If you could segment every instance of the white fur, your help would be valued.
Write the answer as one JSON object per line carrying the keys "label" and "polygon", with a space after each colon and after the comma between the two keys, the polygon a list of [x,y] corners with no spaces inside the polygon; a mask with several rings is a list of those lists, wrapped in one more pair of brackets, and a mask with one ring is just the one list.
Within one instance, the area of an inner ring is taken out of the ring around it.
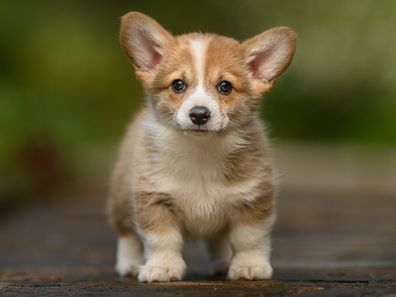
{"label": "white fur", "polygon": [[191,41],[190,49],[191,48],[193,59],[193,63],[195,67],[196,75],[198,79],[198,84],[202,86],[204,82],[205,63],[207,46],[208,46],[208,40],[206,39],[195,39]]}
{"label": "white fur", "polygon": [[205,90],[203,86],[198,85],[192,94],[187,98],[183,102],[179,108],[176,114],[176,121],[181,128],[186,129],[198,129],[198,126],[193,123],[192,122],[189,116],[190,110],[195,106],[202,106],[208,108],[210,112],[210,118],[208,122],[200,127],[202,129],[206,129],[212,131],[217,131],[224,127],[225,123],[222,117],[220,109],[219,103],[208,94]]}
{"label": "white fur", "polygon": [[[224,127],[228,123],[228,118],[224,115],[221,114],[219,103],[209,94],[205,88],[205,66],[206,54],[208,43],[208,39],[196,39],[191,42],[190,48],[193,59],[194,67],[197,79],[197,83],[194,91],[183,101],[176,114],[176,121],[181,128],[186,129],[206,129],[212,131],[217,131]],[[192,122],[189,116],[190,110],[195,106],[202,106],[208,108],[211,116],[208,122],[200,127],[192,123]]]}
{"label": "white fur", "polygon": [[116,270],[121,276],[125,276],[130,274],[135,275],[138,273],[139,266],[143,264],[143,256],[141,248],[141,244],[138,238],[133,234],[129,234],[124,236],[120,236],[118,239],[117,253],[116,260]]}
{"label": "white fur", "polygon": [[237,225],[232,227],[230,233],[230,239],[234,254],[228,273],[228,278],[232,280],[241,279],[241,278],[250,280],[255,279],[266,279],[272,277],[272,268],[270,264],[270,233],[275,219],[275,215],[273,215],[261,223],[254,226],[248,225]]}
{"label": "white fur", "polygon": [[184,274],[186,269],[186,265],[182,257],[183,238],[181,234],[176,231],[172,233],[160,234],[151,234],[145,233],[143,234],[145,250],[145,256],[147,260],[144,266],[140,268],[138,277],[139,281],[144,282],[163,281],[180,280]]}
{"label": "white fur", "polygon": [[189,135],[183,135],[178,132],[164,126],[157,122],[153,115],[146,120],[145,130],[154,139],[161,150],[156,161],[156,170],[151,177],[151,182],[144,191],[154,191],[170,194],[176,201],[178,206],[183,212],[188,230],[193,236],[202,237],[210,236],[223,226],[230,206],[242,200],[248,201],[255,198],[248,194],[260,184],[260,179],[252,179],[230,185],[223,178],[223,169],[227,154],[243,146],[249,145],[246,141],[233,134],[220,138],[216,136],[196,137]]}

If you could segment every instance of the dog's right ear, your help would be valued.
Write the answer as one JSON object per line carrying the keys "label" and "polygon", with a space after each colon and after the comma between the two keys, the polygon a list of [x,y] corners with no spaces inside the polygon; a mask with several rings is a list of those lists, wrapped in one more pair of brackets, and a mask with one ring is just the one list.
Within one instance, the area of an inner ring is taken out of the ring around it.
{"label": "dog's right ear", "polygon": [[149,84],[153,77],[154,71],[160,62],[164,52],[165,45],[173,39],[172,35],[153,19],[139,12],[130,12],[121,17],[120,39],[121,45],[124,50],[132,61],[138,78],[145,84]]}

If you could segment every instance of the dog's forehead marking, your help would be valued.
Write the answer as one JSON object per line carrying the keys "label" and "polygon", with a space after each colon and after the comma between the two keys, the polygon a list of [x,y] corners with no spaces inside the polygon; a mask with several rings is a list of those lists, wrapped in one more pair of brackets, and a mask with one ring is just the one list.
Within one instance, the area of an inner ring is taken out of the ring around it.
{"label": "dog's forehead marking", "polygon": [[203,87],[204,83],[204,78],[206,59],[206,53],[208,46],[209,40],[205,38],[200,38],[198,39],[193,39],[190,44],[191,56],[192,54],[193,62],[193,66],[196,74],[197,80],[197,86],[198,88]]}
{"label": "dog's forehead marking", "polygon": [[209,107],[214,105],[213,100],[205,89],[205,80],[206,54],[209,42],[208,38],[201,37],[201,38],[192,39],[190,43],[190,51],[191,49],[192,60],[197,82],[194,90],[188,99],[195,102],[196,105],[201,105]]}
{"label": "dog's forehead marking", "polygon": [[213,98],[205,87],[205,75],[207,50],[210,42],[210,38],[205,36],[196,38],[190,40],[188,46],[192,59],[192,65],[195,76],[196,83],[192,87],[192,91],[182,103],[177,113],[176,118],[179,124],[187,127],[192,125],[191,120],[189,117],[190,110],[195,106],[203,106],[209,109],[211,115],[211,119],[207,124],[208,130],[215,130],[219,129],[221,121],[221,113],[219,103]]}

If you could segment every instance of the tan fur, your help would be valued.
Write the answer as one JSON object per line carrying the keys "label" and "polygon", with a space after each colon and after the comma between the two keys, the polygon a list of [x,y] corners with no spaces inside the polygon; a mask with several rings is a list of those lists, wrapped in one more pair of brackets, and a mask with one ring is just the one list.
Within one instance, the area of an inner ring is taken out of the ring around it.
{"label": "tan fur", "polygon": [[[121,146],[119,158],[114,170],[108,209],[109,218],[120,235],[137,233],[144,243],[147,263],[140,271],[139,280],[144,281],[179,279],[185,265],[179,253],[182,243],[175,239],[169,242],[163,238],[178,238],[186,235],[208,239],[225,238],[221,246],[228,242],[228,231],[235,256],[229,274],[230,278],[263,278],[271,275],[272,269],[256,267],[239,268],[244,250],[251,249],[253,256],[256,252],[255,245],[266,244],[273,221],[277,183],[265,130],[258,114],[261,95],[272,87],[274,81],[289,65],[295,46],[295,35],[290,29],[282,28],[269,30],[241,44],[233,39],[212,34],[195,33],[174,37],[149,17],[134,12],[122,17],[121,43],[133,63],[138,77],[142,82],[147,94],[147,105],[132,121]],[[219,108],[218,119],[223,125],[216,130],[199,135],[183,129],[175,120],[175,115],[198,88],[203,88],[214,104]],[[159,264],[161,249],[175,255],[178,266],[159,272],[157,267],[171,264]],[[250,238],[246,245],[239,241],[241,230],[253,228],[248,235],[257,233],[262,223],[265,229],[263,236]],[[176,93],[171,88],[172,81],[181,78],[187,83],[186,92]],[[217,85],[223,80],[230,81],[234,88],[227,96],[218,92]],[[278,49],[280,57],[271,57],[274,61],[264,59]],[[269,46],[275,47],[268,53],[256,52]],[[274,46],[274,39],[279,39],[284,48]],[[198,60],[197,53],[205,53],[203,61]],[[263,58],[269,68],[260,69]],[[263,261],[268,261],[266,249]]]}

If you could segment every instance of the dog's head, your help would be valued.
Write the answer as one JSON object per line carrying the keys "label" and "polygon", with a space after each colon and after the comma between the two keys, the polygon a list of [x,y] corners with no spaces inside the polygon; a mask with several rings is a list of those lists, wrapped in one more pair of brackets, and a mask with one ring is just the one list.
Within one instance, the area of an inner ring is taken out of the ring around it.
{"label": "dog's head", "polygon": [[248,121],[258,112],[261,95],[270,90],[278,76],[287,68],[295,51],[296,35],[292,30],[286,27],[278,27],[270,29],[241,43],[231,38],[210,34],[193,33],[174,37],[151,18],[138,12],[130,12],[122,17],[120,37],[121,45],[132,61],[138,78],[142,83],[146,91],[149,102],[157,118],[163,123],[176,129],[198,133],[220,133],[240,126]]}

